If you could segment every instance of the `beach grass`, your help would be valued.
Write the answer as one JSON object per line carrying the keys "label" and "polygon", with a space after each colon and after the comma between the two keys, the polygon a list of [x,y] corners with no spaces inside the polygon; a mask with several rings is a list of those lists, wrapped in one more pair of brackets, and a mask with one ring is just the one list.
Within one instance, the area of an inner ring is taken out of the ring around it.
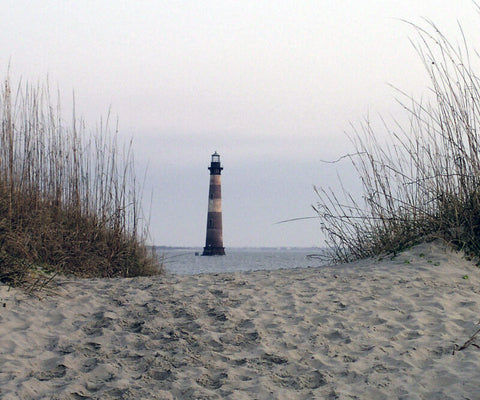
{"label": "beach grass", "polygon": [[3,81],[0,93],[0,281],[15,285],[37,282],[40,270],[45,277],[44,282],[54,273],[84,277],[126,277],[157,274],[161,271],[157,257],[146,247],[147,229],[142,223],[141,198],[135,173],[132,147],[118,145],[116,129],[112,132],[108,118],[99,122],[95,131],[88,132],[84,121],[76,116],[74,105],[71,124],[64,123],[59,104],[53,102],[48,85],[31,85],[19,83],[14,89],[9,78]]}
{"label": "beach grass", "polygon": [[413,98],[399,91],[401,104],[409,122],[406,127],[394,121],[391,125],[382,120],[380,130],[368,119],[353,128],[353,134],[349,135],[355,150],[344,157],[349,159],[357,172],[363,188],[361,199],[346,189],[340,194],[324,188],[316,188],[318,200],[314,208],[321,220],[323,230],[327,237],[328,257],[331,261],[346,262],[385,253],[395,253],[421,241],[436,238],[441,238],[476,257],[480,256],[480,108],[480,78],[477,71],[480,59],[461,29],[458,43],[448,39],[433,22],[426,21],[425,26],[413,25],[416,37],[412,42],[429,76],[431,85],[426,100]]}

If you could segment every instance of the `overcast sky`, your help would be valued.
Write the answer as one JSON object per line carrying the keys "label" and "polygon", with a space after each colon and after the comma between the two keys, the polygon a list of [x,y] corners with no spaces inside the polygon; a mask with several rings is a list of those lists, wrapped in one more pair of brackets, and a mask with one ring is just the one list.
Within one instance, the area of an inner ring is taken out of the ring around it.
{"label": "overcast sky", "polygon": [[51,86],[58,87],[64,103],[68,105],[74,89],[77,110],[92,127],[110,110],[118,117],[120,134],[126,140],[133,137],[140,177],[147,166],[145,199],[148,205],[153,189],[150,229],[153,242],[158,245],[204,246],[205,237],[210,155],[217,150],[221,156],[224,169],[222,176],[224,246],[322,246],[322,237],[317,219],[275,225],[288,218],[314,216],[311,206],[317,200],[312,186],[338,188],[337,170],[355,187],[347,164],[329,165],[320,161],[336,159],[351,148],[344,132],[350,132],[349,124],[359,122],[367,115],[400,116],[391,84],[416,97],[426,94],[428,79],[409,39],[415,37],[412,29],[402,19],[422,24],[422,17],[430,18],[450,37],[459,37],[457,21],[478,40],[479,18],[470,0],[206,0],[199,1],[150,0],[1,0],[0,5],[0,71],[5,74],[9,63],[12,78],[32,82],[49,80]]}

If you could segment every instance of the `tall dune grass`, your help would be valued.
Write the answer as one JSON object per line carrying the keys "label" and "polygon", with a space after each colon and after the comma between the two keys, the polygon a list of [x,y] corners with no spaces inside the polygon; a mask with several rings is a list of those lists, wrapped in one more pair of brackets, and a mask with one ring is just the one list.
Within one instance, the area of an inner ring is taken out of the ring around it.
{"label": "tall dune grass", "polygon": [[74,108],[71,124],[67,125],[62,119],[60,107],[53,102],[47,86],[18,85],[12,89],[10,79],[6,79],[0,90],[0,280],[16,284],[26,281],[33,271],[40,270],[86,277],[103,277],[148,275],[160,272],[154,255],[149,253],[145,244],[146,232],[141,226],[140,202],[131,146],[119,148],[116,131],[112,133],[108,121],[101,121],[95,132],[87,132],[83,121],[76,116]]}
{"label": "tall dune grass", "polygon": [[[411,121],[408,127],[385,124],[382,133],[389,132],[389,143],[381,143],[376,132],[368,120],[353,132],[352,140],[356,151],[347,156],[354,166],[363,185],[362,201],[355,200],[355,196],[347,191],[341,195],[321,188],[316,188],[319,198],[314,208],[321,219],[323,229],[326,234],[330,260],[338,262],[346,262],[383,253],[394,253],[410,245],[429,238],[441,238],[480,258],[480,78],[476,69],[480,64],[479,54],[470,48],[462,32],[460,44],[455,44],[442,34],[433,23],[427,22],[425,27],[414,26],[419,39],[413,44],[430,77],[432,100],[425,104],[420,100],[407,98],[402,104]],[[343,196],[350,200],[343,203]]]}

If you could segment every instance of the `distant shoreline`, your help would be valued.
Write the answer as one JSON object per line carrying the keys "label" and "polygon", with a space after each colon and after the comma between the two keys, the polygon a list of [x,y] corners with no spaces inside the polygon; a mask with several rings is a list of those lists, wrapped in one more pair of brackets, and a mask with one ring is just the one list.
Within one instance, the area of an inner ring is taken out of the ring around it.
{"label": "distant shoreline", "polygon": [[[235,251],[242,250],[250,250],[273,251],[277,250],[282,251],[287,251],[291,250],[293,251],[297,250],[304,251],[321,251],[327,249],[324,247],[291,247],[283,246],[277,247],[273,246],[259,247],[241,246],[239,247],[226,247],[226,251],[227,249]],[[197,251],[203,247],[197,246],[167,246],[149,245],[148,248],[153,248],[157,250],[190,250]]]}

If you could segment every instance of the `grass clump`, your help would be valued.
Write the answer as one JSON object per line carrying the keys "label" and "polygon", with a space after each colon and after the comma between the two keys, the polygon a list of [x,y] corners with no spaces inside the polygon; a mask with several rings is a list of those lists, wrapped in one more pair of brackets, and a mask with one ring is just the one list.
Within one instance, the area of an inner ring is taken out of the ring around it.
{"label": "grass clump", "polygon": [[461,44],[452,44],[433,23],[427,21],[425,28],[414,25],[418,38],[414,46],[428,73],[431,83],[431,101],[425,102],[408,97],[402,104],[410,122],[406,128],[397,123],[390,126],[383,121],[383,130],[389,133],[389,141],[381,143],[369,119],[353,130],[352,141],[356,150],[348,156],[358,174],[363,186],[362,200],[356,200],[353,194],[345,190],[343,194],[347,201],[340,200],[340,196],[332,191],[316,188],[319,198],[314,208],[321,219],[322,229],[326,233],[329,259],[335,262],[346,262],[385,253],[395,253],[428,238],[442,238],[470,254],[480,258],[480,78],[476,72],[480,59],[477,53],[470,49],[463,33]]}
{"label": "grass clump", "polygon": [[87,134],[85,124],[73,114],[72,124],[69,128],[61,119],[59,106],[53,106],[48,87],[19,85],[13,95],[10,80],[6,78],[0,92],[0,281],[14,285],[35,281],[41,273],[47,278],[58,273],[83,277],[127,277],[160,273],[161,269],[155,256],[146,246],[146,228],[141,226],[140,198],[134,173],[131,145],[119,151],[116,133],[110,133],[108,121],[101,121],[95,133]]}

